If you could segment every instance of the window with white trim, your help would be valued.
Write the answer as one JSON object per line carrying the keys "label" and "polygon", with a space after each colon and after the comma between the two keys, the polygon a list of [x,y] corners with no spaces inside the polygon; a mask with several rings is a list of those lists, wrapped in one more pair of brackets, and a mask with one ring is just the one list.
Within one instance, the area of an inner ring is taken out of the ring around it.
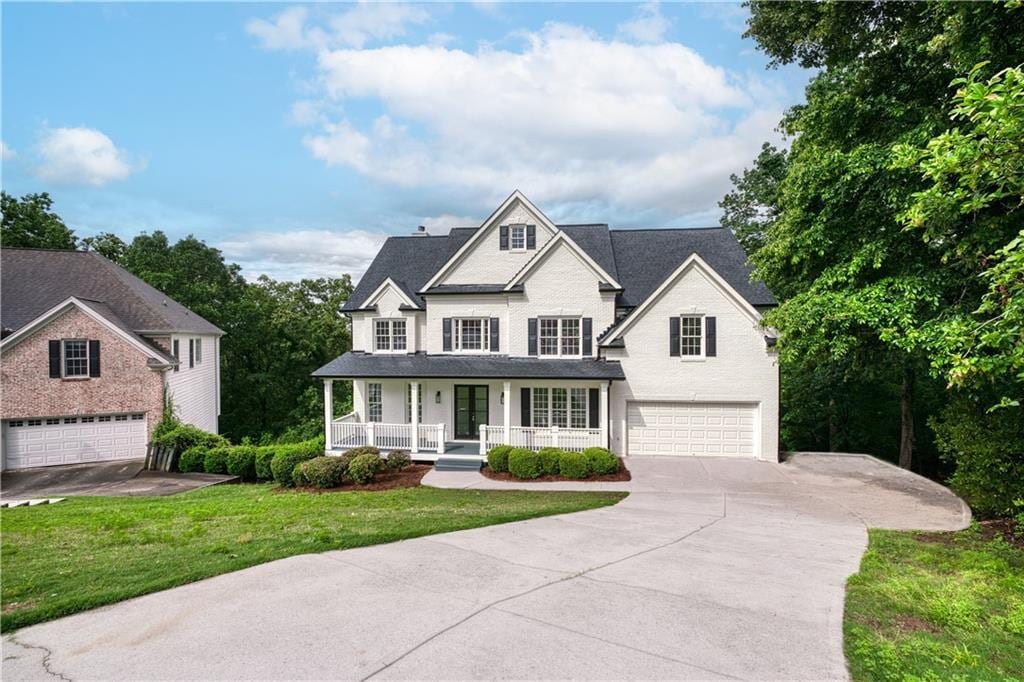
{"label": "window with white trim", "polygon": [[379,383],[367,383],[367,422],[382,422],[382,385]]}
{"label": "window with white trim", "polygon": [[539,427],[547,427],[556,426],[560,428],[588,428],[589,420],[589,411],[588,394],[586,388],[546,388],[536,387],[532,388],[531,407],[532,426]]}
{"label": "window with white trim", "polygon": [[63,376],[67,378],[89,377],[88,341],[83,339],[66,339],[62,341],[63,367]]}
{"label": "window with white trim", "polygon": [[509,243],[510,249],[514,251],[526,249],[526,225],[511,225],[509,228]]}
{"label": "window with white trim", "polygon": [[547,427],[550,425],[549,404],[549,389],[545,388],[533,388],[532,409],[532,425],[536,427]]}
{"label": "window with white trim", "polygon": [[588,428],[588,409],[587,390],[583,388],[572,388],[570,391],[570,428]]}
{"label": "window with white trim", "polygon": [[453,340],[453,350],[458,351],[467,351],[472,352],[489,351],[490,331],[490,318],[456,318],[452,320]]}
{"label": "window with white trim", "polygon": [[702,357],[704,352],[703,345],[703,340],[704,332],[703,328],[704,320],[703,316],[687,315],[680,316],[680,354],[684,357]]}
{"label": "window with white trim", "polygon": [[202,354],[203,340],[200,336],[195,339],[194,355],[195,353],[195,364],[202,364]]}
{"label": "window with white trim", "polygon": [[375,352],[404,352],[407,348],[406,320],[401,318],[387,319],[375,319],[374,324]]}
{"label": "window with white trim", "polygon": [[[406,419],[406,423],[411,423],[412,386],[412,384],[407,384],[406,399],[406,410],[405,415]],[[418,419],[418,423],[423,424],[423,386],[420,384],[418,392],[417,411]]]}
{"label": "window with white trim", "polygon": [[563,356],[580,357],[582,348],[581,334],[581,318],[539,318],[539,356]]}

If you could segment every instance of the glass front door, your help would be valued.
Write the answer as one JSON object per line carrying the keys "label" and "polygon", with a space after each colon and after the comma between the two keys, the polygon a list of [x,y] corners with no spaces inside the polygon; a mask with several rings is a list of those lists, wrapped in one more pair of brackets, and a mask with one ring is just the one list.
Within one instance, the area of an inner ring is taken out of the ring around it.
{"label": "glass front door", "polygon": [[454,434],[456,439],[477,439],[479,435],[479,425],[488,423],[488,385],[457,385],[454,387],[455,395]]}

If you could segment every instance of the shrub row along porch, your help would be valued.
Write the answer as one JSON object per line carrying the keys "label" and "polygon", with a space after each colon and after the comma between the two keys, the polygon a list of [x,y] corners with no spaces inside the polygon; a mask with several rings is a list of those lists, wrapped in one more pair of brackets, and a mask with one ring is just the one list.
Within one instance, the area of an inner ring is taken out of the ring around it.
{"label": "shrub row along porch", "polygon": [[[403,449],[415,453],[418,459],[433,459],[453,449],[482,458],[491,447],[499,444],[538,450],[549,446],[578,452],[590,447],[608,447],[610,436],[609,397],[611,381],[622,378],[619,364],[592,360],[529,360],[497,357],[471,358],[417,354],[387,357],[388,363],[377,362],[383,358],[349,353],[344,367],[327,366],[316,372],[325,385],[325,434],[328,450],[338,451],[369,444],[384,450]],[[332,382],[341,379],[352,379],[353,413],[333,419]],[[443,370],[451,371],[455,365],[464,371],[457,374],[439,374]]]}

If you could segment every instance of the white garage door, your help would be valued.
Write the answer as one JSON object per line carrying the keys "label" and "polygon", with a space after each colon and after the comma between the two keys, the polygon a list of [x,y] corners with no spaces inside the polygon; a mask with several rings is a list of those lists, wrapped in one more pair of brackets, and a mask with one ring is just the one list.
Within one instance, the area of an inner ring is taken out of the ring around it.
{"label": "white garage door", "polygon": [[145,457],[147,441],[146,421],[143,414],[121,414],[74,417],[10,420],[4,423],[4,448],[6,455],[5,468],[10,469],[39,467]]}
{"label": "white garage door", "polygon": [[755,457],[755,437],[757,426],[757,406],[750,404],[658,402],[631,402],[627,409],[627,446],[629,455],[725,456],[742,457]]}

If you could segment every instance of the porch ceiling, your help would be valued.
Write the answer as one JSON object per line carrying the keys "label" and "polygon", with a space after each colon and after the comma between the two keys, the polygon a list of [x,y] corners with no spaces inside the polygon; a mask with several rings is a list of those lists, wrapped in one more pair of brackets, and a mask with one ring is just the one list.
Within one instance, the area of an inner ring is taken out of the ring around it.
{"label": "porch ceiling", "polygon": [[549,379],[624,380],[624,373],[619,362],[590,359],[546,359],[489,355],[429,355],[424,353],[376,355],[350,351],[332,361],[314,372],[312,376],[323,378],[456,378],[489,379]]}

